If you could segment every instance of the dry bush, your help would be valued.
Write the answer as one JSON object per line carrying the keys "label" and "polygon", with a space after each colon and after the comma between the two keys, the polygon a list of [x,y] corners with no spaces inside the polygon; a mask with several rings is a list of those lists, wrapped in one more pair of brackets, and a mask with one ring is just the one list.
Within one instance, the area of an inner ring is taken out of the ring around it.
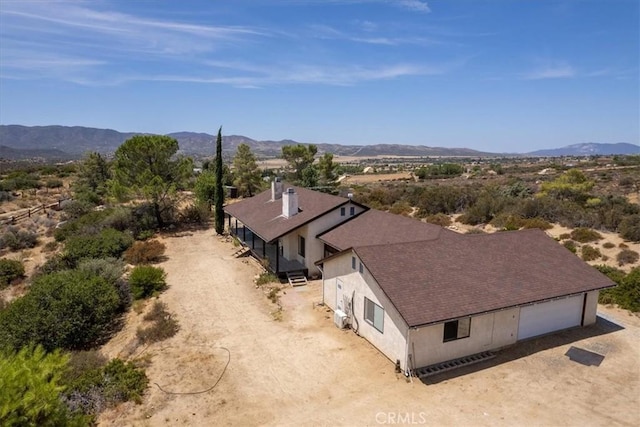
{"label": "dry bush", "polygon": [[563,246],[572,252],[575,253],[577,252],[577,247],[575,241],[571,240],[568,240],[563,243]]}
{"label": "dry bush", "polygon": [[536,229],[547,230],[553,228],[553,225],[547,221],[541,218],[537,217],[533,218],[532,218],[524,220],[523,224],[523,228],[528,229]]}
{"label": "dry bush", "polygon": [[581,256],[584,261],[592,261],[602,257],[602,255],[599,249],[593,247],[589,245],[584,245],[581,249]]}
{"label": "dry bush", "polygon": [[142,318],[146,321],[154,323],[146,328],[139,328],[135,334],[142,343],[151,343],[161,341],[169,338],[175,335],[179,329],[178,323],[166,309],[166,304],[156,300],[150,311]]}
{"label": "dry bush", "polygon": [[623,249],[623,250],[619,252],[616,258],[620,266],[627,264],[631,264],[635,263],[640,259],[640,255],[635,251],[627,249]]}
{"label": "dry bush", "polygon": [[610,249],[615,247],[615,244],[611,242],[606,242],[601,246],[606,249]]}
{"label": "dry bush", "polygon": [[569,233],[562,233],[561,235],[560,233],[559,239],[562,240],[570,239],[571,238],[571,234]]}
{"label": "dry bush", "polygon": [[131,264],[146,264],[160,261],[165,251],[166,247],[164,244],[156,240],[149,240],[147,241],[137,241],[128,249],[124,252],[124,257],[127,262]]}
{"label": "dry bush", "polygon": [[427,216],[425,219],[426,222],[444,227],[451,226],[452,222],[451,218],[447,215],[442,213],[438,213],[436,214]]}
{"label": "dry bush", "polygon": [[585,243],[602,239],[602,235],[596,231],[588,228],[582,227],[574,229],[571,233],[571,238],[576,241],[581,243]]}

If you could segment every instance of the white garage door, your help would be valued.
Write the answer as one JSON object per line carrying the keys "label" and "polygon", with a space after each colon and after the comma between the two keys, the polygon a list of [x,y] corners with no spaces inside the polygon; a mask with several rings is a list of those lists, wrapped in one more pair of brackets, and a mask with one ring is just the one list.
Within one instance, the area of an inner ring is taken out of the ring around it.
{"label": "white garage door", "polygon": [[518,340],[524,339],[572,327],[581,325],[584,296],[580,295],[571,297],[527,306],[520,308],[520,317],[518,331]]}

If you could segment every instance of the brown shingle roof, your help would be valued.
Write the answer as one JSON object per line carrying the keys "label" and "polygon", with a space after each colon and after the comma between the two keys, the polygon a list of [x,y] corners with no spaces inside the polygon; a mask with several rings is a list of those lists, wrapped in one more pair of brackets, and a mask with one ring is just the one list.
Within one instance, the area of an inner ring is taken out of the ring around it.
{"label": "brown shingle roof", "polygon": [[354,247],[357,254],[409,326],[417,326],[588,291],[614,286],[612,281],[558,244],[539,229],[513,232],[504,232],[488,235],[463,235],[454,237],[445,232],[435,241],[402,243],[383,245]]}
{"label": "brown shingle roof", "polygon": [[349,201],[348,199],[319,192],[283,183],[283,189],[293,188],[298,195],[299,213],[289,218],[282,217],[282,198],[271,201],[271,190],[265,191],[253,197],[225,206],[225,212],[236,218],[248,227],[265,241],[270,242],[304,225],[325,213]]}
{"label": "brown shingle roof", "polygon": [[436,239],[443,233],[454,233],[436,225],[423,222],[410,218],[373,209],[363,213],[344,223],[318,236],[324,242],[340,250],[346,249],[351,247],[400,243],[405,242],[426,241]]}

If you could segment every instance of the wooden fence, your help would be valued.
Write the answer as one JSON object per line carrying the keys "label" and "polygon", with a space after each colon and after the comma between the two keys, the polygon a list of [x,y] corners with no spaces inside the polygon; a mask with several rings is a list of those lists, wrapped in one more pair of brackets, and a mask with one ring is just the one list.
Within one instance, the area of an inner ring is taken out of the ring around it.
{"label": "wooden fence", "polygon": [[67,200],[71,200],[71,198],[64,198],[58,200],[58,201],[47,205],[43,204],[29,209],[25,212],[19,214],[15,214],[5,218],[0,218],[0,225],[10,224],[14,224],[31,216],[40,212],[46,213],[47,209],[51,209],[60,210],[62,203]]}

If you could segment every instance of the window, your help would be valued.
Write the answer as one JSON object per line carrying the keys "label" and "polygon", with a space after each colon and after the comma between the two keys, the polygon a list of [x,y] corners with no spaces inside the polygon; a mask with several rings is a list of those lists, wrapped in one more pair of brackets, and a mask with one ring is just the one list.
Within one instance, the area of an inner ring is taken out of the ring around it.
{"label": "window", "polygon": [[359,268],[359,272],[362,274],[364,271],[363,265],[360,261]]}
{"label": "window", "polygon": [[352,269],[355,270],[356,268],[356,258],[354,257],[352,257]]}
{"label": "window", "polygon": [[447,322],[444,325],[444,331],[443,342],[451,341],[463,338],[466,338],[470,336],[470,328],[471,318],[464,318],[456,320]]}
{"label": "window", "polygon": [[340,214],[341,216],[345,216],[346,214],[346,209],[345,207],[341,207],[340,210]]}
{"label": "window", "polygon": [[304,258],[306,254],[305,247],[305,239],[303,236],[299,236],[298,243],[298,254],[302,257]]}
{"label": "window", "polygon": [[356,215],[355,214],[355,207],[351,206],[353,207],[350,207],[350,216]]}
{"label": "window", "polygon": [[364,314],[365,320],[380,332],[383,333],[384,313],[384,309],[372,301],[365,297],[364,300],[364,308],[365,312]]}

